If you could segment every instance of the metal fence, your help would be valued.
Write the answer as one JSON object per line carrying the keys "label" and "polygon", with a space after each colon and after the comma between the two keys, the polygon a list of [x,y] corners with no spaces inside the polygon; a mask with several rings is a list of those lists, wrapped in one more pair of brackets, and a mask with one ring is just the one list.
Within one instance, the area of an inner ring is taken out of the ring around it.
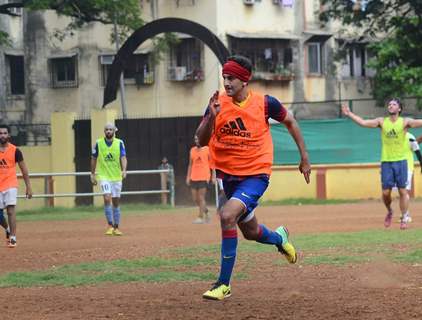
{"label": "metal fence", "polygon": [[[76,197],[99,196],[104,194],[100,192],[80,193],[54,193],[54,177],[73,176],[89,176],[91,172],[72,172],[70,173],[33,173],[29,174],[30,179],[36,178],[40,179],[44,179],[44,194],[34,194],[32,198],[44,198],[46,206],[54,207],[54,198],[65,197]],[[146,190],[126,191],[122,191],[120,195],[136,195],[159,194],[165,194],[170,196],[170,202],[171,206],[175,207],[175,196],[174,179],[162,179],[161,188],[160,190]],[[129,175],[134,175],[136,174],[140,175],[159,174],[163,177],[174,175],[173,169],[158,169],[156,170],[134,170],[126,172]],[[25,195],[19,195],[18,198],[25,198]],[[18,174],[18,177],[22,178],[22,174]]]}

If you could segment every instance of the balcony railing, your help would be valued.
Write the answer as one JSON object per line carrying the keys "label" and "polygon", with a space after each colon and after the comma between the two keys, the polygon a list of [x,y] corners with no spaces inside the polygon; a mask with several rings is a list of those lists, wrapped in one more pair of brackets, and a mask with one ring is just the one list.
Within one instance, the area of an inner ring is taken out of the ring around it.
{"label": "balcony railing", "polygon": [[258,72],[253,73],[253,77],[252,80],[256,80],[273,81],[292,81],[294,78],[294,73],[289,71],[283,72],[282,73],[264,72],[256,71]]}
{"label": "balcony railing", "polygon": [[204,80],[204,76],[203,71],[202,69],[187,70],[186,66],[179,66],[175,67],[169,67],[168,70],[168,80],[173,81],[200,81]]}

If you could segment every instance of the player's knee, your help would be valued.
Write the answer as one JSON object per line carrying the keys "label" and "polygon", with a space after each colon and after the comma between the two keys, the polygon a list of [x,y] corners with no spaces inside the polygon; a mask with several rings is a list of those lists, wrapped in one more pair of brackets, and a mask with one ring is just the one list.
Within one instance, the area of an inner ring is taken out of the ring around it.
{"label": "player's knee", "polygon": [[222,210],[220,214],[220,218],[221,224],[223,227],[229,227],[236,226],[236,216],[232,214],[232,213],[228,211]]}
{"label": "player's knee", "polygon": [[383,189],[385,190],[382,190],[382,195],[385,197],[391,196],[391,190],[387,189]]}

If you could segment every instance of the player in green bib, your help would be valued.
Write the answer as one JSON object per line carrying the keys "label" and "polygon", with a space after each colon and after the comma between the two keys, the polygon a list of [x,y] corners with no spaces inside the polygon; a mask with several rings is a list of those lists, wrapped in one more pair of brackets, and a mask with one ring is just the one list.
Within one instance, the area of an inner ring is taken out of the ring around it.
{"label": "player in green bib", "polygon": [[383,118],[381,117],[373,119],[364,119],[354,113],[346,106],[341,107],[343,114],[348,117],[360,126],[370,128],[380,128],[382,145],[381,160],[382,199],[387,209],[387,213],[384,220],[384,226],[387,228],[391,226],[393,211],[391,207],[392,199],[391,192],[393,187],[397,187],[399,192],[401,217],[400,229],[405,230],[408,226],[407,221],[409,201],[407,187],[408,168],[407,159],[408,155],[409,143],[406,137],[407,129],[410,128],[422,127],[422,119],[404,118],[400,116],[403,107],[399,99],[391,99],[387,104],[388,117]]}
{"label": "player in green bib", "polygon": [[115,138],[115,133],[118,129],[110,123],[105,125],[104,129],[105,137],[98,139],[92,151],[91,166],[91,183],[96,186],[98,179],[104,198],[104,210],[108,225],[105,235],[115,235],[120,236],[124,234],[119,230],[120,218],[120,209],[119,205],[122,186],[122,181],[126,176],[127,161],[125,147],[122,140]]}

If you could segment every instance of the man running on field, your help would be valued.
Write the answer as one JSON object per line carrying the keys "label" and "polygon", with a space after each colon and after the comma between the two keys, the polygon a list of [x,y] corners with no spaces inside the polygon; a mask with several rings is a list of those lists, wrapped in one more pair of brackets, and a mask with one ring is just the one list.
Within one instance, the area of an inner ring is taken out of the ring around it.
{"label": "man running on field", "polygon": [[221,256],[221,265],[219,278],[212,288],[203,294],[203,298],[207,299],[222,300],[231,295],[230,281],[235,262],[238,240],[237,225],[247,240],[252,240],[265,244],[274,245],[286,258],[291,263],[296,263],[297,259],[296,251],[288,239],[288,230],[281,225],[276,231],[269,230],[264,224],[259,224],[253,210],[258,206],[258,201],[265,191],[269,183],[269,178],[273,161],[273,147],[268,120],[271,118],[284,124],[295,141],[298,147],[301,159],[299,169],[303,174],[307,183],[309,183],[311,169],[302,134],[294,118],[287,111],[276,98],[258,93],[248,89],[248,82],[251,78],[252,66],[250,60],[242,56],[231,56],[223,67],[222,74],[224,81],[225,94],[214,93],[210,100],[206,113],[196,133],[202,146],[209,144],[212,167],[217,170],[217,177],[223,180],[224,191],[228,200],[220,211],[220,218],[222,233]]}

